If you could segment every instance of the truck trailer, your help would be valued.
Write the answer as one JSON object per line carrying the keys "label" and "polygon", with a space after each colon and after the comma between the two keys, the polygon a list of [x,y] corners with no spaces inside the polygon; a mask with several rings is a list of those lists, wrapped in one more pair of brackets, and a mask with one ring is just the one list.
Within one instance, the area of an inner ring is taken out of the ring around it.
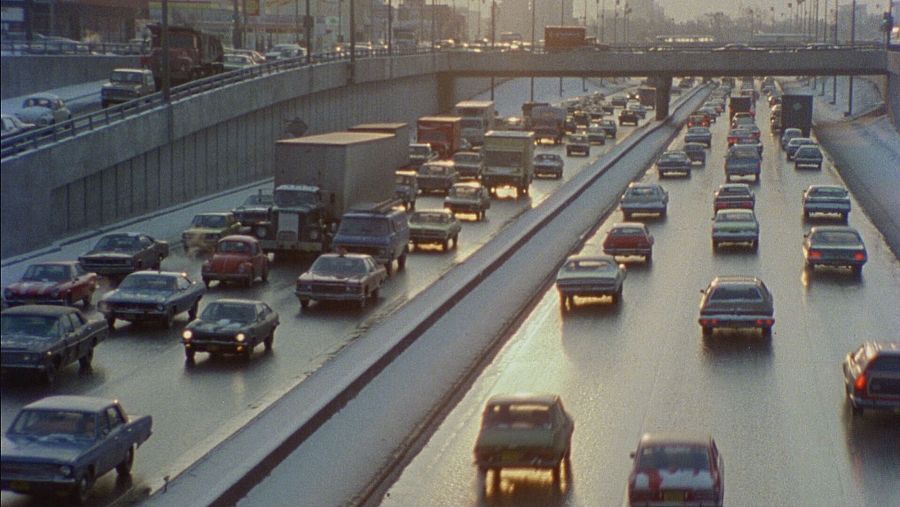
{"label": "truck trailer", "polygon": [[455,116],[426,116],[418,119],[417,124],[417,143],[429,143],[433,149],[438,152],[441,159],[446,159],[451,158],[454,153],[459,150],[461,137],[461,132],[462,118]]}
{"label": "truck trailer", "polygon": [[533,169],[534,135],[530,132],[508,131],[491,131],[486,134],[482,152],[484,156],[484,168],[482,178],[482,184],[489,189],[491,195],[495,195],[497,188],[506,186],[516,188],[518,197],[528,194],[530,185],[533,179]]}
{"label": "truck trailer", "polygon": [[547,139],[551,140],[554,144],[560,144],[565,136],[565,129],[566,111],[564,108],[551,106],[535,106],[531,112],[531,118],[532,130],[534,134],[535,141],[539,142]]}
{"label": "truck trailer", "polygon": [[799,128],[802,132],[804,137],[809,137],[812,125],[813,105],[813,96],[809,95],[793,94],[782,95],[781,112],[781,121],[780,126],[782,129],[793,128]]}
{"label": "truck trailer", "polygon": [[348,129],[349,132],[361,132],[390,134],[394,135],[395,152],[394,170],[399,169],[407,165],[409,161],[409,128],[407,123],[398,122],[396,123],[373,123],[356,125]]}
{"label": "truck trailer", "polygon": [[331,237],[344,213],[359,203],[385,203],[393,200],[397,153],[395,136],[391,134],[362,132],[337,132],[277,141],[275,146],[274,191],[274,203],[269,222],[259,224],[251,231],[259,238],[264,251],[278,253],[291,252],[318,254],[329,250]]}
{"label": "truck trailer", "polygon": [[461,127],[461,136],[474,146],[479,146],[483,144],[484,134],[489,131],[495,129],[495,105],[494,101],[464,101],[456,104],[453,114],[462,118]]}

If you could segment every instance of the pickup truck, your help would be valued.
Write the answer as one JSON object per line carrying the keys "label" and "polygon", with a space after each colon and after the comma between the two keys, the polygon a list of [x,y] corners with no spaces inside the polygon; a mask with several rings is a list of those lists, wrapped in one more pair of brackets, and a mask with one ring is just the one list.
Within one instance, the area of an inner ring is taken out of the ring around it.
{"label": "pickup truck", "polygon": [[53,383],[59,370],[77,360],[82,370],[90,369],[93,356],[93,349],[108,336],[108,326],[104,320],[89,320],[78,310],[72,307],[41,305],[25,305],[4,310],[0,316],[0,350],[2,354],[2,373],[7,374],[15,371],[28,373],[32,372],[40,374],[47,384]]}
{"label": "pickup truck", "polygon": [[152,416],[128,416],[117,401],[83,396],[51,396],[27,405],[19,412],[2,440],[2,467],[0,473],[0,489],[7,491],[47,498],[66,496],[81,504],[88,498],[90,490],[96,480],[114,468],[122,478],[130,475],[136,449],[148,439],[152,432]]}

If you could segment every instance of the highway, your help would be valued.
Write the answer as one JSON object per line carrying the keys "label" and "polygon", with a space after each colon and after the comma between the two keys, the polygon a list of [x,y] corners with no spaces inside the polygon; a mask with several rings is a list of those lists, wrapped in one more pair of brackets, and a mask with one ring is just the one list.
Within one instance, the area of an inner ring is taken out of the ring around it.
{"label": "highway", "polygon": [[[162,484],[164,476],[173,476],[262,410],[267,404],[298,383],[371,327],[480,247],[525,210],[536,205],[615,143],[609,142],[606,147],[593,146],[591,158],[567,158],[564,180],[535,180],[530,198],[516,199],[513,192],[500,191],[500,198],[493,201],[487,222],[464,222],[459,248],[444,253],[437,249],[421,248],[411,255],[406,269],[392,276],[381,292],[381,301],[363,311],[332,305],[313,305],[301,313],[293,292],[295,279],[309,265],[301,263],[275,262],[268,284],[255,284],[252,289],[212,286],[203,301],[207,302],[224,297],[246,297],[266,300],[280,315],[282,323],[276,334],[273,354],[265,354],[260,347],[247,365],[235,357],[210,360],[201,354],[194,369],[185,369],[180,333],[187,316],[180,316],[172,332],[153,325],[130,325],[120,321],[113,335],[95,351],[93,372],[81,375],[75,366],[63,370],[52,388],[4,381],[0,406],[0,426],[7,428],[19,408],[42,397],[55,394],[77,394],[119,399],[130,413],[154,415],[154,436],[137,451],[132,481],[117,482],[113,473],[98,480],[89,503],[102,506]],[[528,95],[528,80],[516,80],[498,87],[496,98],[501,115],[513,115]],[[163,269],[185,271],[198,278],[202,259],[187,257],[180,250],[163,262]],[[557,79],[537,80],[536,99],[559,100]],[[442,196],[418,197],[417,210],[442,206]],[[2,505],[30,505],[25,497],[3,493]],[[581,94],[581,79],[566,80],[566,96]],[[183,226],[173,223],[171,235],[165,238],[175,243],[190,217],[186,217]],[[28,263],[4,270],[4,281]],[[539,149],[565,154],[564,146],[546,146]],[[619,129],[619,140],[630,133],[631,126]],[[237,195],[233,204],[238,205],[245,196]],[[94,304],[89,314],[99,318]],[[588,81],[588,92],[597,88]],[[95,303],[108,286],[94,297]]]}
{"label": "highway", "polygon": [[[724,247],[713,253],[710,238],[713,190],[724,181],[725,115],[713,128],[713,146],[705,169],[695,169],[692,178],[670,177],[661,182],[670,194],[668,218],[646,220],[656,240],[652,265],[629,263],[623,303],[618,307],[602,302],[587,302],[564,314],[554,287],[539,295],[527,319],[415,455],[379,503],[384,506],[451,505],[598,506],[626,504],[626,483],[631,464],[630,456],[643,432],[667,431],[712,434],[725,459],[725,504],[729,506],[790,505],[842,506],[855,505],[881,506],[900,505],[900,428],[898,416],[868,412],[863,418],[853,418],[844,403],[840,361],[864,339],[897,339],[900,322],[900,265],[856,201],[849,221],[865,238],[870,258],[859,280],[844,271],[803,269],[802,236],[810,224],[802,221],[800,194],[811,183],[841,183],[830,162],[820,171],[795,171],[767,131],[767,113],[759,113],[765,148],[761,183],[753,185],[761,231],[759,253]],[[484,402],[495,393],[558,392],[575,421],[571,473],[555,491],[548,472],[504,471],[499,487],[479,485],[472,453]],[[774,295],[776,324],[771,342],[755,334],[719,332],[704,341],[697,323],[700,292],[715,275],[746,274],[762,277]],[[623,216],[617,211],[600,219],[599,231],[585,243],[583,252],[598,254],[604,233]],[[659,180],[651,169],[641,179]]]}

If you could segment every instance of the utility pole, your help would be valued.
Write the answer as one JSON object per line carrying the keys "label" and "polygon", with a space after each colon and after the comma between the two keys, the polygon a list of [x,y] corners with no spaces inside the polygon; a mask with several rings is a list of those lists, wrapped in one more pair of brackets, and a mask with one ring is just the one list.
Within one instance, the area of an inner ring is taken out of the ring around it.
{"label": "utility pole", "polygon": [[162,0],[161,11],[161,28],[160,32],[161,60],[161,68],[162,94],[164,102],[168,104],[171,98],[170,61],[168,31],[168,0]]}
{"label": "utility pole", "polygon": [[388,0],[387,5],[388,10],[387,17],[387,43],[388,55],[392,55],[392,0]]}
{"label": "utility pole", "polygon": [[435,8],[435,0],[432,0],[431,11],[431,51],[434,52],[435,50],[436,25]]}
{"label": "utility pole", "polygon": [[[834,44],[838,44],[838,0],[835,0],[834,17]],[[833,78],[833,95],[830,104],[835,105],[836,103],[837,77],[836,74]]]}
{"label": "utility pole", "polygon": [[[853,77],[852,73],[849,77],[848,96],[848,104],[847,117],[853,114],[853,109],[854,75]],[[851,28],[850,41],[851,45],[855,45],[855,32],[856,10],[856,0],[853,0],[851,10]]]}
{"label": "utility pole", "polygon": [[[496,0],[491,0],[491,13],[490,17],[491,27],[491,48],[494,49],[495,45],[495,22]],[[495,98],[495,78],[492,74],[491,79],[491,95],[490,95],[492,102]]]}
{"label": "utility pole", "polygon": [[[560,2],[561,11],[560,26],[565,26],[565,1]],[[561,75],[559,78],[559,95],[562,96],[563,94],[563,78]]]}
{"label": "utility pole", "polygon": [[[535,33],[536,17],[535,13],[536,9],[536,0],[531,0],[531,50],[532,54],[535,54]],[[534,77],[533,74],[530,78],[530,101],[534,102]]]}
{"label": "utility pole", "polygon": [[351,76],[352,78],[355,71],[355,62],[356,58],[355,45],[355,0],[349,0],[349,25],[350,47],[350,54]]}
{"label": "utility pole", "polygon": [[310,65],[313,51],[312,44],[312,32],[314,28],[314,22],[311,16],[310,7],[310,0],[305,1],[304,33],[306,48],[306,61],[307,65]]}

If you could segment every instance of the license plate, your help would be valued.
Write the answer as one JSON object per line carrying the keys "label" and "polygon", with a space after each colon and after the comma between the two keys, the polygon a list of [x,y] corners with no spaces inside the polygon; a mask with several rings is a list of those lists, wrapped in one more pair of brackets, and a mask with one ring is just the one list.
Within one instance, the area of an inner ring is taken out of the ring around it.
{"label": "license plate", "polygon": [[218,352],[220,348],[219,346],[215,345],[211,345],[207,348],[209,352]]}
{"label": "license plate", "polygon": [[17,491],[30,491],[30,485],[28,482],[20,481],[10,481],[10,489]]}
{"label": "license plate", "polygon": [[667,502],[680,502],[684,500],[684,493],[680,491],[663,491],[663,500]]}

